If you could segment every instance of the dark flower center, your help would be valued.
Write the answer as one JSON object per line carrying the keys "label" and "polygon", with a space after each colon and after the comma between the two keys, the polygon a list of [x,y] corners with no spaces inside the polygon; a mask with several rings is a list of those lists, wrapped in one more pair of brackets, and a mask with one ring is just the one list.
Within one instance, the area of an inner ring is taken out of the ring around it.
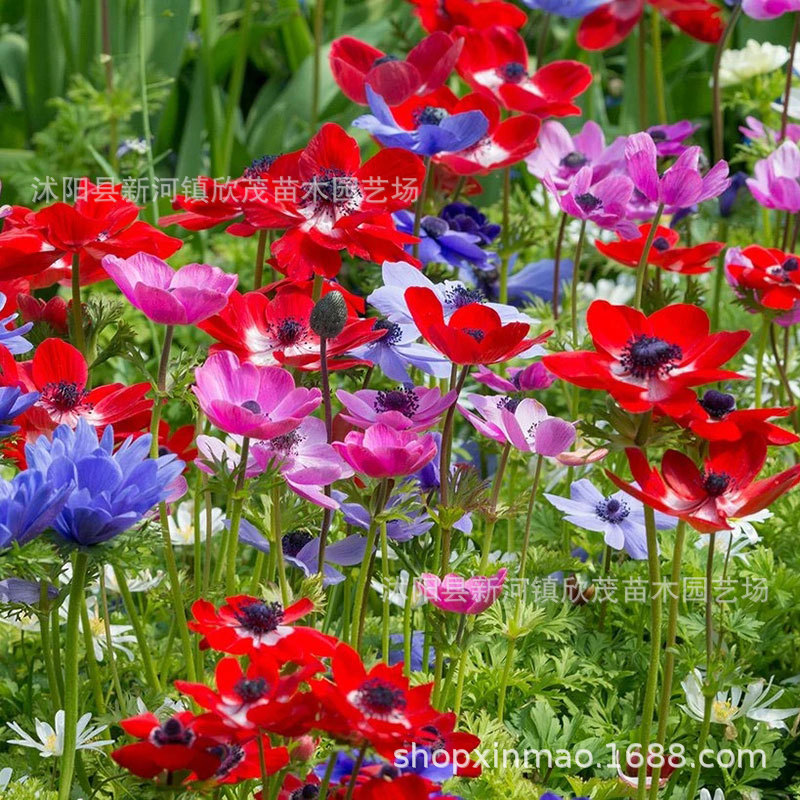
{"label": "dark flower center", "polygon": [[419,401],[413,389],[398,389],[389,391],[378,391],[374,403],[375,411],[379,413],[383,412],[396,411],[408,418],[412,420],[419,407]]}
{"label": "dark flower center", "polygon": [[290,796],[289,800],[316,800],[319,795],[319,787],[311,784],[307,784],[295,790],[294,790]]}
{"label": "dark flower center", "polygon": [[278,157],[277,155],[264,155],[255,159],[244,171],[243,175],[245,178],[252,179],[261,177],[263,173],[267,172],[268,170]]}
{"label": "dark flower center", "polygon": [[294,530],[288,532],[282,536],[282,550],[285,556],[296,557],[303,547],[309,543],[314,537],[309,532],[302,530]]}
{"label": "dark flower center", "polygon": [[662,130],[657,129],[649,132],[650,137],[656,142],[662,142],[667,140],[667,134]]}
{"label": "dark flower center", "polygon": [[705,490],[710,496],[715,497],[719,496],[725,493],[729,486],[731,481],[731,476],[724,472],[708,472],[703,475],[702,485]]}
{"label": "dark flower center", "polygon": [[630,375],[638,379],[648,379],[668,374],[674,368],[683,356],[681,348],[660,338],[639,334],[628,342],[619,361]]}
{"label": "dark flower center", "polygon": [[157,746],[176,745],[190,746],[195,738],[194,732],[184,726],[177,717],[172,717],[163,723],[160,727],[156,728],[151,732],[149,737],[151,742]]}
{"label": "dark flower center", "polygon": [[296,430],[290,432],[273,438],[269,442],[271,450],[286,455],[291,454],[299,443],[303,440],[303,436]]}
{"label": "dark flower center", "polygon": [[283,620],[283,607],[279,602],[267,603],[260,601],[255,601],[241,607],[235,612],[235,616],[245,630],[255,634],[265,634],[274,632]]}
{"label": "dark flower center", "polygon": [[374,61],[372,66],[373,68],[380,65],[385,63],[396,62],[400,60],[397,56],[391,54],[387,54],[378,58]]}
{"label": "dark flower center", "polygon": [[222,744],[209,748],[209,752],[220,759],[220,764],[213,776],[219,778],[223,778],[230,774],[245,758],[245,753],[243,748],[237,744]]}
{"label": "dark flower center", "polygon": [[521,398],[510,397],[508,396],[501,399],[498,404],[502,408],[506,408],[509,412],[514,413],[521,402]]}
{"label": "dark flower center", "polygon": [[455,287],[448,289],[444,292],[444,298],[446,303],[456,308],[460,308],[473,303],[485,303],[485,296],[481,290],[476,288],[471,289],[463,285],[456,285]]}
{"label": "dark flower center", "polygon": [[421,228],[431,238],[437,239],[449,231],[450,227],[446,221],[438,217],[430,216],[426,216],[421,222]]}
{"label": "dark flower center", "polygon": [[581,153],[574,151],[561,158],[560,166],[575,169],[585,166],[588,162],[588,158]]}
{"label": "dark flower center", "polygon": [[307,329],[305,325],[299,321],[293,318],[288,318],[281,321],[278,326],[274,328],[274,335],[281,347],[288,347],[297,343],[306,336]]}
{"label": "dark flower center", "polygon": [[437,126],[446,119],[449,115],[448,111],[444,108],[432,106],[426,106],[414,114],[414,116],[417,127],[424,125],[432,125]]}
{"label": "dark flower center", "polygon": [[252,678],[242,678],[235,684],[234,689],[235,694],[245,703],[252,703],[262,698],[268,693],[269,687],[268,682],[262,677]]}
{"label": "dark flower center", "polygon": [[309,181],[302,185],[303,192],[301,201],[302,205],[313,204],[316,211],[331,209],[346,213],[354,210],[357,204],[356,200],[360,195],[361,191],[358,179],[337,168],[324,168]]}
{"label": "dark flower center", "polygon": [[437,727],[431,725],[421,727],[422,738],[426,747],[427,747],[432,751],[442,750],[445,746],[445,742],[444,738]]}
{"label": "dark flower center", "polygon": [[785,272],[792,272],[797,270],[800,265],[797,258],[793,256],[791,256],[784,261],[782,265],[782,270]]}
{"label": "dark flower center", "polygon": [[653,242],[653,246],[657,251],[663,252],[669,249],[670,245],[667,239],[660,236],[655,238]]}
{"label": "dark flower center", "polygon": [[618,523],[625,519],[629,514],[630,510],[626,502],[613,497],[608,497],[596,504],[596,513],[599,518],[604,521],[614,523]]}
{"label": "dark flower center", "polygon": [[389,320],[378,320],[374,325],[374,330],[383,330],[387,331],[380,341],[388,345],[396,344],[400,341],[402,334],[402,330],[400,325]]}
{"label": "dark flower center", "polygon": [[403,710],[406,706],[405,693],[397,687],[378,678],[371,678],[364,682],[358,690],[358,699],[360,707],[366,712],[376,716],[388,716],[394,711]]}
{"label": "dark flower center", "polygon": [[583,211],[588,213],[597,209],[603,205],[601,200],[593,194],[586,192],[575,197],[575,201]]}
{"label": "dark flower center", "polygon": [[61,381],[46,384],[42,393],[45,400],[59,411],[63,412],[71,410],[80,405],[88,393],[87,391],[74,382]]}
{"label": "dark flower center", "polygon": [[736,408],[736,402],[733,395],[720,392],[712,389],[707,391],[699,401],[704,410],[715,420],[720,420],[724,418]]}
{"label": "dark flower center", "polygon": [[255,400],[247,400],[241,404],[241,407],[255,414],[261,414],[262,410],[260,404]]}
{"label": "dark flower center", "polygon": [[527,75],[527,71],[524,65],[518,62],[509,62],[499,68],[499,72],[502,78],[507,82],[516,84],[521,82]]}
{"label": "dark flower center", "polygon": [[386,764],[381,767],[379,773],[379,777],[385,779],[391,780],[395,780],[399,777],[400,773],[397,767],[390,764]]}
{"label": "dark flower center", "polygon": [[475,329],[463,328],[462,331],[472,337],[476,341],[480,343],[485,337],[485,331],[479,329]]}

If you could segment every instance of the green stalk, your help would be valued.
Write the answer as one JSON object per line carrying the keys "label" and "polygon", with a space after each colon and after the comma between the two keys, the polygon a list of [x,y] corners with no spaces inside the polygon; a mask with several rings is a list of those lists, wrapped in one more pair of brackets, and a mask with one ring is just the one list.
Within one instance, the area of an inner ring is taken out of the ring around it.
{"label": "green stalk", "polygon": [[316,128],[319,115],[320,87],[321,83],[321,56],[323,44],[324,10],[324,0],[316,0],[314,12],[313,26],[314,42],[313,76],[312,91],[311,126],[312,130]]}
{"label": "green stalk", "polygon": [[489,508],[489,518],[487,522],[482,544],[482,553],[479,571],[482,573],[487,569],[489,556],[491,548],[493,531],[496,523],[496,509],[503,477],[510,453],[511,448],[511,444],[507,443],[504,447],[498,465],[493,485]]}
{"label": "green stalk", "polygon": [[656,105],[659,124],[666,124],[668,119],[665,96],[665,87],[663,57],[661,34],[661,14],[654,8],[651,15],[651,39],[653,50],[654,81],[656,92]]}
{"label": "green stalk", "polygon": [[271,523],[273,543],[272,546],[276,554],[276,558],[282,602],[284,607],[288,606],[290,597],[283,553],[282,540],[282,531],[280,501],[281,503],[281,484],[277,483],[272,489],[271,502]]}
{"label": "green stalk", "polygon": [[581,273],[580,268],[580,263],[585,236],[586,224],[586,220],[582,220],[574,258],[571,292],[571,326],[573,347],[577,348],[578,344],[578,325],[577,316],[578,294],[577,288]]}
{"label": "green stalk", "polygon": [[724,157],[724,121],[721,97],[721,87],[719,77],[722,57],[741,11],[741,2],[736,2],[722,36],[717,44],[712,71],[712,101],[713,111],[712,115],[713,131],[713,153],[714,161],[718,161]]}
{"label": "green stalk", "polygon": [[[674,591],[669,600],[668,619],[665,646],[665,658],[662,682],[662,688],[658,714],[658,725],[655,743],[663,747],[665,744],[676,657],[675,649],[676,645],[679,602],[679,596]],[[671,585],[676,587],[679,582],[686,531],[686,524],[683,520],[679,520],[677,527],[672,560]],[[658,793],[658,783],[661,772],[661,766],[655,766],[653,770],[649,800],[656,800]]]}
{"label": "green stalk", "polygon": [[781,118],[780,137],[780,142],[785,139],[788,122],[788,110],[789,100],[792,84],[795,55],[795,51],[798,41],[798,36],[800,33],[800,12],[795,12],[790,44],[789,51],[790,56],[787,68],[787,74],[784,93],[784,100]]}
{"label": "green stalk", "polygon": [[651,598],[651,636],[650,659],[645,690],[639,741],[644,758],[638,774],[637,800],[644,800],[647,791],[646,784],[647,765],[658,677],[661,647],[662,605],[661,593],[658,588],[661,581],[661,574],[654,511],[650,506],[644,506],[649,572],[649,587]]}
{"label": "green stalk", "polygon": [[122,708],[124,695],[122,689],[112,645],[113,641],[111,629],[105,577],[105,571],[101,568],[99,575],[100,585],[100,591],[101,609],[103,616],[104,629],[107,645],[109,664],[112,676],[112,682],[118,698],[118,702]]}
{"label": "green stalk", "polygon": [[[419,237],[420,229],[424,206],[432,183],[433,167],[430,156],[426,156],[423,160],[425,168],[425,175],[421,192],[416,202],[413,232],[414,237]],[[419,252],[419,241],[413,245],[412,251],[414,258],[418,258]]]}
{"label": "green stalk", "polygon": [[38,614],[40,625],[40,634],[42,650],[42,655],[47,674],[49,690],[53,697],[56,705],[59,709],[62,705],[60,689],[56,674],[55,663],[53,657],[52,643],[50,633],[50,625],[48,589],[48,584],[47,580],[42,580],[40,590],[40,598],[39,605],[42,611]]}
{"label": "green stalk", "polygon": [[151,435],[151,458],[157,458],[159,453],[159,427],[162,411],[162,403],[165,398],[166,382],[171,349],[174,333],[174,326],[168,325],[165,329],[164,339],[161,352],[156,383],[156,396],[154,400],[150,429]]}
{"label": "green stalk", "polygon": [[412,603],[414,595],[414,583],[409,572],[408,579],[408,585],[406,588],[406,595],[404,607],[403,628],[404,671],[405,676],[410,678],[412,670],[411,668],[412,634]]}
{"label": "green stalk", "polygon": [[642,13],[638,26],[637,39],[638,71],[638,98],[639,124],[640,130],[646,130],[648,119],[647,108],[647,95],[648,79],[646,65],[646,14]]}
{"label": "green stalk", "polygon": [[390,576],[389,571],[389,562],[387,528],[386,520],[382,520],[380,526],[383,592],[382,597],[383,602],[382,611],[382,657],[384,661],[388,663],[390,635],[389,633],[390,613],[389,580]]}
{"label": "green stalk", "polygon": [[74,557],[72,583],[70,590],[66,632],[65,671],[64,733],[63,754],[61,760],[58,800],[70,800],[76,759],[77,725],[79,714],[79,625],[81,614],[81,607],[85,602],[84,592],[89,560],[87,552],[77,551]]}
{"label": "green stalk", "polygon": [[511,166],[506,166],[503,171],[502,219],[503,252],[501,262],[499,281],[499,303],[506,304],[508,300],[508,279],[511,244],[510,219],[511,173]]}
{"label": "green stalk", "polygon": [[95,656],[92,631],[86,603],[84,601],[81,605],[81,623],[84,639],[85,659],[96,710],[101,714],[105,713],[106,709],[103,690],[97,660]]}
{"label": "green stalk", "polygon": [[762,322],[762,326],[758,344],[754,387],[755,397],[755,408],[762,408],[763,404],[762,396],[763,388],[764,360],[771,322],[765,315]]}
{"label": "green stalk", "polygon": [[504,713],[508,683],[513,665],[516,643],[516,639],[509,636],[504,667],[498,692],[498,720],[501,724],[504,719]]}
{"label": "green stalk", "polygon": [[658,226],[664,211],[664,203],[658,205],[658,207],[649,232],[637,269],[637,273],[636,290],[634,304],[635,308],[641,310],[643,290],[647,271],[647,261],[653,242],[655,238]]}
{"label": "green stalk", "polygon": [[84,355],[86,349],[83,319],[83,313],[81,297],[80,270],[80,257],[77,251],[73,256],[71,275],[71,307],[73,327],[72,334],[76,348]]}
{"label": "green stalk", "polygon": [[200,49],[201,62],[203,71],[204,108],[205,122],[210,154],[210,172],[213,177],[225,177],[220,175],[220,157],[219,153],[220,139],[216,134],[217,126],[217,107],[214,94],[215,90],[213,55],[214,38],[214,26],[217,15],[213,0],[201,0],[200,21],[201,44]]}
{"label": "green stalk", "polygon": [[230,531],[226,556],[226,578],[225,585],[227,595],[235,594],[236,584],[236,559],[238,547],[238,539],[244,501],[244,486],[246,478],[250,439],[246,435],[242,442],[239,469],[234,491],[234,497],[232,506]]}
{"label": "green stalk", "polygon": [[560,273],[561,257],[566,226],[568,219],[568,215],[562,211],[556,242],[554,257],[553,287],[552,296],[552,307],[554,320],[558,320],[559,314]]}
{"label": "green stalk", "polygon": [[158,203],[156,195],[156,179],[152,146],[152,136],[150,122],[149,103],[147,91],[147,72],[145,48],[145,8],[146,0],[139,0],[138,29],[139,40],[138,45],[138,62],[139,80],[142,109],[142,120],[144,139],[147,147],[146,154],[147,172],[150,185],[151,204],[150,213],[152,224],[156,225],[158,220]]}
{"label": "green stalk", "polygon": [[319,787],[318,800],[326,800],[328,792],[328,789],[337,760],[337,754],[335,751],[329,758],[325,773]]}

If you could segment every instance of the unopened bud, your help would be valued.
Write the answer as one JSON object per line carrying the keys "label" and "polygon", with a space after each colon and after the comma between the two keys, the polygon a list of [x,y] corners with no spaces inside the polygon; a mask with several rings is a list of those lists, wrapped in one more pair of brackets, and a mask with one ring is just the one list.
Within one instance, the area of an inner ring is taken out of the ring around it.
{"label": "unopened bud", "polygon": [[315,334],[326,339],[336,338],[342,331],[347,321],[348,312],[345,299],[341,292],[331,291],[316,302],[310,316],[310,325]]}

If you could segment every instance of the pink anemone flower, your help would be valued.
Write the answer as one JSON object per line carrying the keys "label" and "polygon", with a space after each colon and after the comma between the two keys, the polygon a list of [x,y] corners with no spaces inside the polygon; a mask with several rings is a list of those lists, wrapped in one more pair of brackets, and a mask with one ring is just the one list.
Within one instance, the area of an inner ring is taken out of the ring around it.
{"label": "pink anemone flower", "polygon": [[381,423],[397,430],[422,431],[435,425],[446,410],[455,402],[457,393],[453,390],[442,396],[440,389],[410,386],[386,391],[380,390],[361,390],[351,393],[340,389],[336,395],[345,408],[341,415],[342,419],[358,428],[367,428],[374,424]]}
{"label": "pink anemone flower", "polygon": [[409,475],[420,470],[436,456],[438,450],[436,440],[431,433],[419,435],[411,431],[399,431],[381,423],[368,427],[365,432],[353,431],[345,436],[344,441],[334,442],[333,446],[342,458],[357,472],[373,478],[392,478]]}
{"label": "pink anemone flower", "polygon": [[423,573],[416,585],[417,589],[428,601],[441,610],[453,613],[477,615],[490,607],[502,592],[508,569],[502,568],[493,576],[474,576],[467,579],[453,573],[440,577],[430,573]]}

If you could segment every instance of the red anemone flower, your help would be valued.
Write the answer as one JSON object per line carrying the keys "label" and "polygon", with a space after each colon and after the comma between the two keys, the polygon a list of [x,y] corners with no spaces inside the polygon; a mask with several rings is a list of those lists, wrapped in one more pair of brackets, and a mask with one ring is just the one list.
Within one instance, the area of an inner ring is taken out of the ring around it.
{"label": "red anemone flower", "polygon": [[446,33],[438,31],[421,40],[409,53],[405,60],[388,55],[366,43],[349,36],[341,37],[332,42],[329,55],[331,71],[336,82],[346,97],[359,104],[367,105],[366,84],[377,92],[389,106],[397,105],[415,94],[427,93],[443,85],[454,68],[463,44],[463,40],[455,40]]}
{"label": "red anemone flower", "polygon": [[68,315],[69,305],[63,298],[57,295],[45,301],[27,293],[19,293],[16,298],[17,305],[23,322],[41,323],[48,326],[54,334],[63,335],[68,334]]}
{"label": "red anemone flower", "polygon": [[800,262],[796,255],[774,248],[767,248],[754,244],[741,250],[731,249],[726,255],[726,270],[737,288],[752,291],[756,302],[765,308],[781,311],[793,309],[800,299]]}
{"label": "red anemone flower", "polygon": [[310,677],[324,669],[322,663],[314,658],[293,672],[282,676],[278,663],[266,654],[257,651],[245,672],[236,658],[226,657],[218,662],[215,672],[216,691],[203,684],[175,681],[176,688],[192,697],[198,705],[212,713],[198,719],[198,730],[208,734],[226,734],[238,739],[251,737],[257,728],[285,736],[300,736],[309,731],[314,721],[317,704],[306,702],[314,697],[307,693],[305,702],[296,702],[298,687]]}
{"label": "red anemone flower", "polygon": [[627,454],[635,484],[629,484],[607,470],[607,475],[618,487],[656,510],[682,519],[702,534],[731,528],[729,520],[742,518],[762,510],[800,482],[800,464],[763,480],[755,480],[764,465],[767,454],[767,445],[762,437],[751,432],[735,442],[712,442],[701,471],[688,456],[674,450],[667,450],[662,459],[661,472],[649,466],[645,455],[639,449],[628,449]]}
{"label": "red anemone flower", "polygon": [[409,0],[413,6],[423,28],[429,32],[438,30],[448,32],[457,26],[476,29],[482,29],[495,25],[505,25],[519,30],[527,21],[527,13],[513,4],[497,0]]}
{"label": "red anemone flower", "polygon": [[[709,262],[718,256],[725,246],[724,242],[711,242],[683,248],[676,246],[680,238],[678,233],[670,228],[658,225],[647,259],[647,264],[672,272],[686,275],[706,273],[714,269],[714,265]],[[634,268],[638,266],[651,229],[650,223],[639,226],[640,237],[628,241],[619,236],[617,241],[607,243],[597,240],[595,244],[597,250],[610,259],[623,265]]]}
{"label": "red anemone flower", "polygon": [[[588,15],[582,21],[577,34],[577,42],[580,47],[589,50],[603,50],[621,43],[637,25],[645,9],[645,0],[613,0]],[[693,38],[707,43],[717,43],[721,37],[724,27],[720,14],[722,9],[706,0],[646,0],[654,9],[654,13],[660,13],[669,21]]]}
{"label": "red anemone flower", "polygon": [[525,339],[530,327],[527,323],[514,322],[503,325],[496,311],[480,303],[471,303],[457,309],[445,323],[441,301],[431,289],[422,287],[412,287],[407,289],[404,296],[414,322],[425,340],[455,364],[467,365],[499,363],[510,359],[549,337],[553,331],[548,331],[534,339]]}
{"label": "red anemone flower", "polygon": [[689,387],[744,376],[718,368],[739,351],[750,334],[746,331],[709,333],[709,318],[705,311],[694,305],[676,304],[660,309],[648,317],[640,311],[599,300],[591,304],[587,313],[587,325],[596,351],[563,352],[544,356],[541,363],[558,377],[583,388],[608,391],[623,408],[634,413],[645,412],[658,405],[673,417],[687,411],[697,399]]}
{"label": "red anemone flower", "polygon": [[250,654],[257,652],[266,653],[302,664],[309,660],[328,655],[332,652],[334,639],[309,627],[291,625],[314,610],[314,604],[305,597],[285,609],[279,602],[267,602],[255,597],[244,595],[226,597],[226,603],[217,610],[212,603],[203,599],[197,600],[191,608],[195,619],[188,623],[190,628],[203,636],[201,647],[235,655]]}
{"label": "red anemone flower", "polygon": [[414,130],[419,113],[426,107],[444,108],[451,115],[475,110],[483,112],[488,121],[487,134],[472,146],[457,153],[444,153],[436,156],[436,162],[446,165],[458,175],[485,174],[492,170],[519,162],[535,149],[541,124],[539,117],[528,114],[520,114],[501,121],[501,109],[494,98],[475,92],[460,99],[446,86],[424,96],[418,95],[410,98],[392,110],[395,120],[402,128]]}
{"label": "red anemone flower", "polygon": [[[313,772],[309,772],[305,778],[301,779],[292,774],[288,774],[283,781],[277,800],[312,800],[318,796],[319,792],[320,780]],[[262,792],[255,793],[255,800],[262,800],[263,796]],[[335,800],[332,796],[330,800]]]}
{"label": "red anemone flower", "polygon": [[36,349],[32,360],[20,363],[13,360],[4,348],[0,352],[0,384],[5,385],[19,385],[28,391],[38,391],[41,398],[21,417],[23,429],[32,433],[49,432],[64,423],[75,429],[79,419],[83,418],[94,427],[101,429],[108,425],[114,425],[115,434],[124,435],[138,429],[137,415],[151,413],[152,400],[145,397],[151,388],[149,383],[144,382],[128,386],[118,383],[87,389],[88,373],[87,362],[79,350],[61,339],[51,338],[43,341]]}
{"label": "red anemone flower", "polygon": [[270,167],[260,202],[244,206],[245,223],[237,227],[237,233],[266,228],[288,229],[271,247],[279,269],[292,279],[308,280],[314,273],[333,278],[341,268],[341,251],[345,250],[352,256],[373,262],[410,260],[402,246],[415,242],[416,237],[397,231],[391,213],[409,206],[416,201],[425,175],[425,168],[421,159],[412,153],[396,148],[383,149],[362,165],[358,143],[336,124],[326,123],[303,150],[279,157]]}
{"label": "red anemone flower", "polygon": [[480,776],[482,771],[480,764],[470,761],[465,766],[460,763],[461,754],[470,754],[479,747],[481,742],[480,738],[468,732],[456,731],[457,716],[452,712],[442,714],[421,729],[421,734],[416,742],[417,746],[421,746],[427,749],[431,755],[439,752],[448,754],[456,768],[454,774],[459,777],[472,778]]}
{"label": "red anemone flower", "polygon": [[[272,300],[262,292],[232,293],[225,310],[198,325],[220,343],[212,346],[211,351],[229,350],[235,353],[241,361],[248,361],[260,366],[281,364],[308,371],[320,369],[320,338],[311,328],[310,315],[315,304],[310,292],[291,284],[285,284],[276,293]],[[344,369],[364,364],[363,360],[343,355],[349,350],[377,339],[385,334],[385,330],[373,330],[374,319],[363,319],[350,313],[341,334],[327,342],[328,365],[330,369]]]}
{"label": "red anemone flower", "polygon": [[[20,225],[0,234],[0,253],[10,247],[18,256],[8,270],[0,271],[0,278],[24,277],[41,272],[63,258],[79,256],[81,285],[87,285],[107,278],[100,262],[105,255],[113,254],[121,258],[127,258],[139,252],[145,252],[164,259],[175,253],[182,245],[181,240],[167,235],[145,222],[137,220],[139,207],[123,197],[120,186],[96,186],[86,179],[82,179],[76,191],[75,204],[57,202],[25,216]],[[33,237],[38,237],[41,246],[33,250]],[[64,277],[63,271],[58,271],[53,282]],[[71,266],[65,271],[71,275]]]}
{"label": "red anemone flower", "polygon": [[451,796],[442,795],[440,786],[417,775],[407,774],[391,779],[384,777],[376,777],[360,785],[353,794],[354,800],[427,800],[434,797],[438,800],[450,800]]}
{"label": "red anemone flower", "polygon": [[686,414],[674,420],[680,425],[691,430],[700,438],[710,441],[736,441],[751,432],[760,436],[770,445],[782,446],[799,442],[800,436],[768,421],[771,417],[789,417],[794,407],[761,408],[737,410],[734,396],[713,389],[707,391]]}
{"label": "red anemone flower", "polygon": [[331,660],[332,680],[323,679],[310,682],[312,690],[322,705],[323,719],[319,727],[347,742],[359,745],[367,742],[387,758],[392,758],[395,751],[419,737],[423,727],[437,718],[439,714],[430,704],[430,696],[433,684],[411,686],[401,663],[391,667],[379,662],[367,672],[356,650],[341,642],[336,648]]}
{"label": "red anemone flower", "polygon": [[577,115],[582,112],[572,101],[589,87],[592,79],[591,72],[587,66],[577,61],[556,61],[542,67],[530,75],[528,70],[529,56],[524,40],[516,30],[506,26],[495,25],[482,30],[459,27],[454,33],[465,38],[465,44],[457,65],[458,73],[476,91],[495,98],[507,108],[536,115],[540,117]]}
{"label": "red anemone flower", "polygon": [[219,182],[209,177],[201,176],[197,179],[197,189],[199,196],[176,195],[171,204],[177,213],[164,216],[159,219],[159,224],[163,226],[175,224],[192,231],[205,230],[220,224],[233,221],[241,216],[243,194],[236,189],[235,182]]}
{"label": "red anemone flower", "polygon": [[176,714],[162,723],[153,713],[148,712],[120,721],[120,725],[126,733],[141,741],[118,748],[111,755],[116,762],[139,778],[152,779],[164,772],[168,773],[190,771],[200,780],[209,779],[220,765],[220,759],[213,755],[206,747],[213,745],[213,740],[200,736],[195,727],[197,717],[191,712],[187,711]]}
{"label": "red anemone flower", "polygon": [[210,778],[201,773],[192,773],[186,779],[186,783],[197,781],[209,781],[214,785],[222,785],[237,784],[243,781],[260,778],[265,771],[267,775],[273,775],[285,767],[289,762],[289,754],[286,747],[273,747],[268,736],[259,734],[244,743],[233,740],[218,740],[208,745],[207,751],[218,760],[218,764]]}
{"label": "red anemone flower", "polygon": [[195,426],[190,424],[179,427],[172,432],[168,423],[162,419],[159,423],[158,435],[160,455],[174,454],[189,467],[197,455],[197,449],[194,443],[196,430]]}

